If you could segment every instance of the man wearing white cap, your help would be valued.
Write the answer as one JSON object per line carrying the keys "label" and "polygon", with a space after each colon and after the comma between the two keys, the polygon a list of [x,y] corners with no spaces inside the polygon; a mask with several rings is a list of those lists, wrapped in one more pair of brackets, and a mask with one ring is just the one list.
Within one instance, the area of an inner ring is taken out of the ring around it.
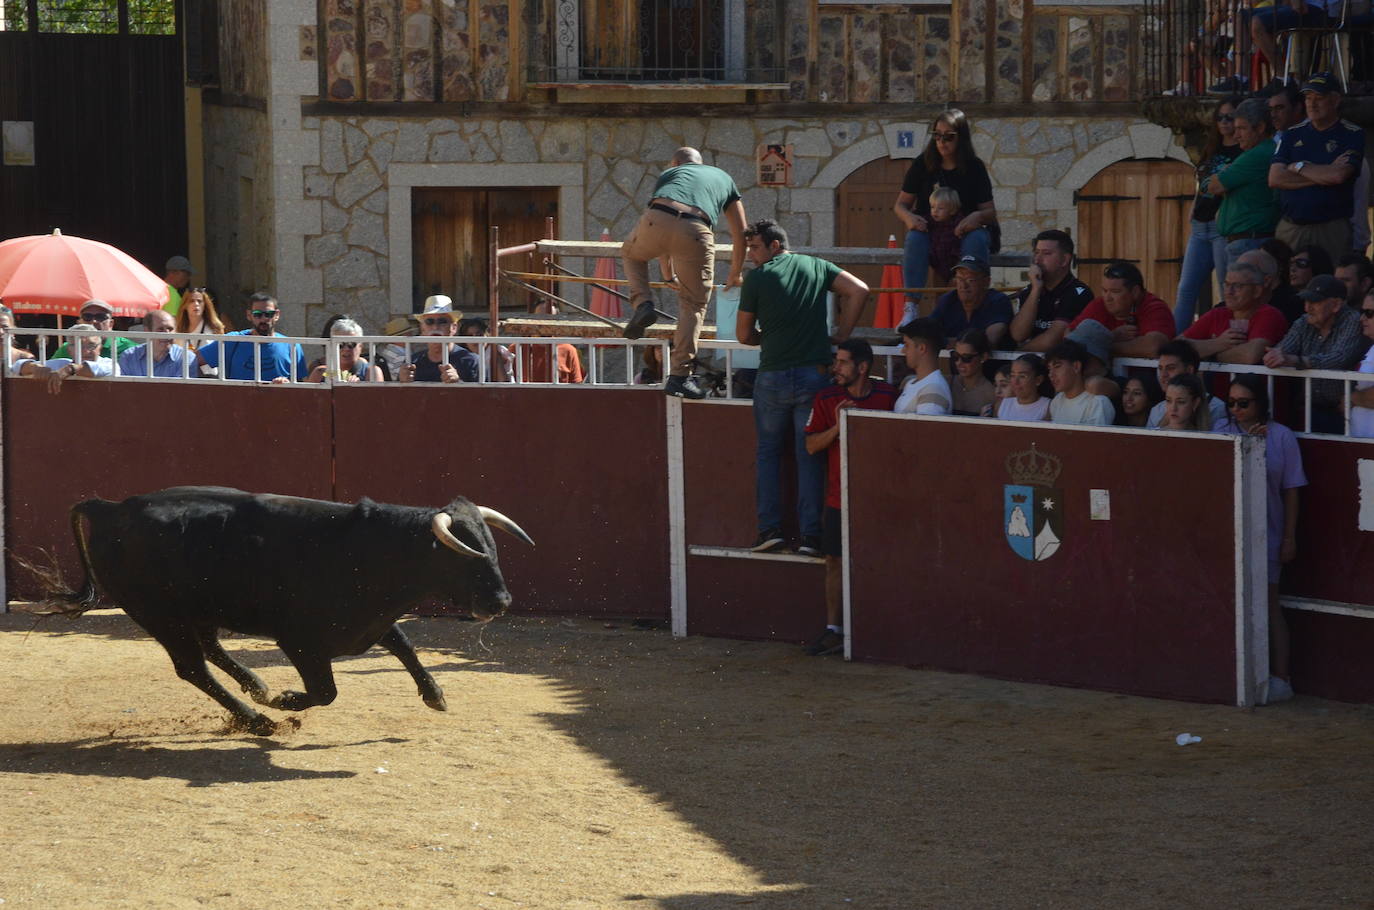
{"label": "man wearing white cap", "polygon": [[[399,378],[403,382],[437,382],[450,383],[479,381],[479,359],[460,344],[432,343],[413,357],[410,363],[402,367]],[[454,310],[451,298],[444,295],[434,295],[426,298],[424,311],[415,317],[420,322],[422,336],[455,336],[461,313]]]}
{"label": "man wearing white cap", "polygon": [[[113,327],[113,307],[103,300],[92,299],[84,302],[81,307],[79,323],[90,325],[98,331],[110,331]],[[101,347],[102,356],[114,358],[137,346],[137,342],[124,337],[110,337],[105,339]],[[51,355],[55,358],[70,357],[68,346],[65,342]]]}

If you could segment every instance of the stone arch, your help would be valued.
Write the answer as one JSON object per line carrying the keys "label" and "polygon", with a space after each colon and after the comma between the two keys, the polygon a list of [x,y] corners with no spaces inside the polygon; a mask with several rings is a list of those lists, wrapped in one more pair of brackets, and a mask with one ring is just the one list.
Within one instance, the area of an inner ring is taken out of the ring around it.
{"label": "stone arch", "polygon": [[1150,123],[1139,123],[1128,126],[1127,133],[1091,149],[1074,163],[1045,198],[1057,209],[1057,222],[1059,226],[1068,228],[1075,237],[1079,235],[1077,207],[1074,203],[1074,192],[1083,188],[1097,175],[1118,162],[1131,159],[1173,159],[1192,165],[1190,157],[1173,132],[1166,127]]}
{"label": "stone arch", "polygon": [[[820,247],[835,245],[835,191],[845,178],[864,165],[883,157],[897,157],[887,135],[875,135],[850,146],[836,156],[819,171],[811,183],[808,192],[800,201],[807,204],[806,212],[811,215],[811,244]],[[793,190],[793,207],[797,209],[799,191]]]}

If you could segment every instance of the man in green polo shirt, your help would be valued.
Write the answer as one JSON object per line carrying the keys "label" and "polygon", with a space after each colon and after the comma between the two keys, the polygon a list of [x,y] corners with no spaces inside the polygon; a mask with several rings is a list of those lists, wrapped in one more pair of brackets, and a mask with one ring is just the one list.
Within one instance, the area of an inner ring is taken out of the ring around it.
{"label": "man in green polo shirt", "polygon": [[797,550],[805,555],[820,556],[826,455],[807,453],[804,430],[817,392],[830,384],[831,340],[828,327],[829,293],[834,292],[840,308],[834,342],[846,341],[858,320],[870,290],[862,280],[826,260],[788,251],[785,229],[770,220],[760,220],[745,230],[748,259],[756,266],[743,281],[736,327],[739,342],[761,346],[760,363],[752,394],[757,437],[756,462],[756,499],[759,536],[752,549],[760,553],[782,545],[780,489],[781,452],[792,442],[797,466],[797,505],[801,543]]}
{"label": "man in green polo shirt", "polygon": [[745,214],[738,189],[728,172],[703,163],[698,150],[686,146],[675,151],[669,166],[658,179],[646,209],[621,251],[632,304],[636,307],[623,331],[626,338],[638,339],[657,318],[648,278],[648,262],[659,259],[665,280],[677,286],[679,313],[665,389],[666,394],[692,399],[706,397],[691,372],[714,275],[715,250],[714,227],[723,215],[733,242],[731,268],[725,287],[734,287],[740,284],[744,260]]}
{"label": "man in green polo shirt", "polygon": [[1220,273],[1236,264],[1243,253],[1260,248],[1267,239],[1273,237],[1280,215],[1277,192],[1268,185],[1268,173],[1275,149],[1272,123],[1265,99],[1251,98],[1241,102],[1235,109],[1235,138],[1243,152],[1223,170],[1209,179],[1208,192],[1223,199],[1216,217],[1216,228],[1226,238],[1227,263],[1216,264]]}
{"label": "man in green polo shirt", "polygon": [[188,258],[184,256],[177,255],[169,258],[165,265],[165,282],[169,291],[169,302],[162,308],[175,317],[179,312],[182,301],[182,296],[189,285],[194,269]]}

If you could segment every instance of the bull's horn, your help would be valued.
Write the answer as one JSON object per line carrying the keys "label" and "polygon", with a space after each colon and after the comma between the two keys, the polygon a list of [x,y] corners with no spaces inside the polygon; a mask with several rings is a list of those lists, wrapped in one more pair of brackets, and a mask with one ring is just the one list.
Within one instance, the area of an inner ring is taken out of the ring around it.
{"label": "bull's horn", "polygon": [[477,506],[479,512],[487,525],[500,529],[530,545],[535,546],[533,541],[524,530],[519,527],[514,521],[496,510],[483,506]]}
{"label": "bull's horn", "polygon": [[467,545],[458,539],[451,531],[452,517],[445,512],[435,514],[432,520],[431,528],[438,541],[461,555],[472,558],[486,559],[486,554]]}

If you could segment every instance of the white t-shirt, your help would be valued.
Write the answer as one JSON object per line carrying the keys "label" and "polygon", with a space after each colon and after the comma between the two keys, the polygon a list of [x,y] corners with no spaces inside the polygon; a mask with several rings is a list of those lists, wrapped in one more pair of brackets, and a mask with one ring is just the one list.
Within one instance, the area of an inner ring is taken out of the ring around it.
{"label": "white t-shirt", "polygon": [[[1352,406],[1351,410],[1349,436],[1369,438],[1374,436],[1374,408]],[[1374,347],[1371,347],[1358,368],[1359,372],[1366,373],[1374,373]],[[1374,382],[1360,382],[1355,387],[1358,391],[1374,386]]]}
{"label": "white t-shirt", "polygon": [[[1226,403],[1216,396],[1208,395],[1208,405],[1211,416],[1211,424],[1214,429],[1228,419]],[[1167,402],[1161,401],[1152,408],[1148,416],[1147,427],[1157,429],[1161,426],[1167,406]]]}
{"label": "white t-shirt", "polygon": [[1034,421],[1042,421],[1046,419],[1050,407],[1051,399],[1042,396],[1029,405],[1023,405],[1014,397],[1005,398],[1000,402],[996,417],[1003,420]]}
{"label": "white t-shirt", "polygon": [[905,381],[893,410],[898,413],[915,413],[920,415],[933,416],[949,415],[951,408],[952,396],[946,377],[937,369],[920,381],[911,376]]}
{"label": "white t-shirt", "polygon": [[1076,397],[1070,398],[1064,393],[1057,394],[1050,405],[1050,420],[1055,423],[1066,424],[1108,426],[1114,422],[1115,409],[1107,397],[1083,391]]}

